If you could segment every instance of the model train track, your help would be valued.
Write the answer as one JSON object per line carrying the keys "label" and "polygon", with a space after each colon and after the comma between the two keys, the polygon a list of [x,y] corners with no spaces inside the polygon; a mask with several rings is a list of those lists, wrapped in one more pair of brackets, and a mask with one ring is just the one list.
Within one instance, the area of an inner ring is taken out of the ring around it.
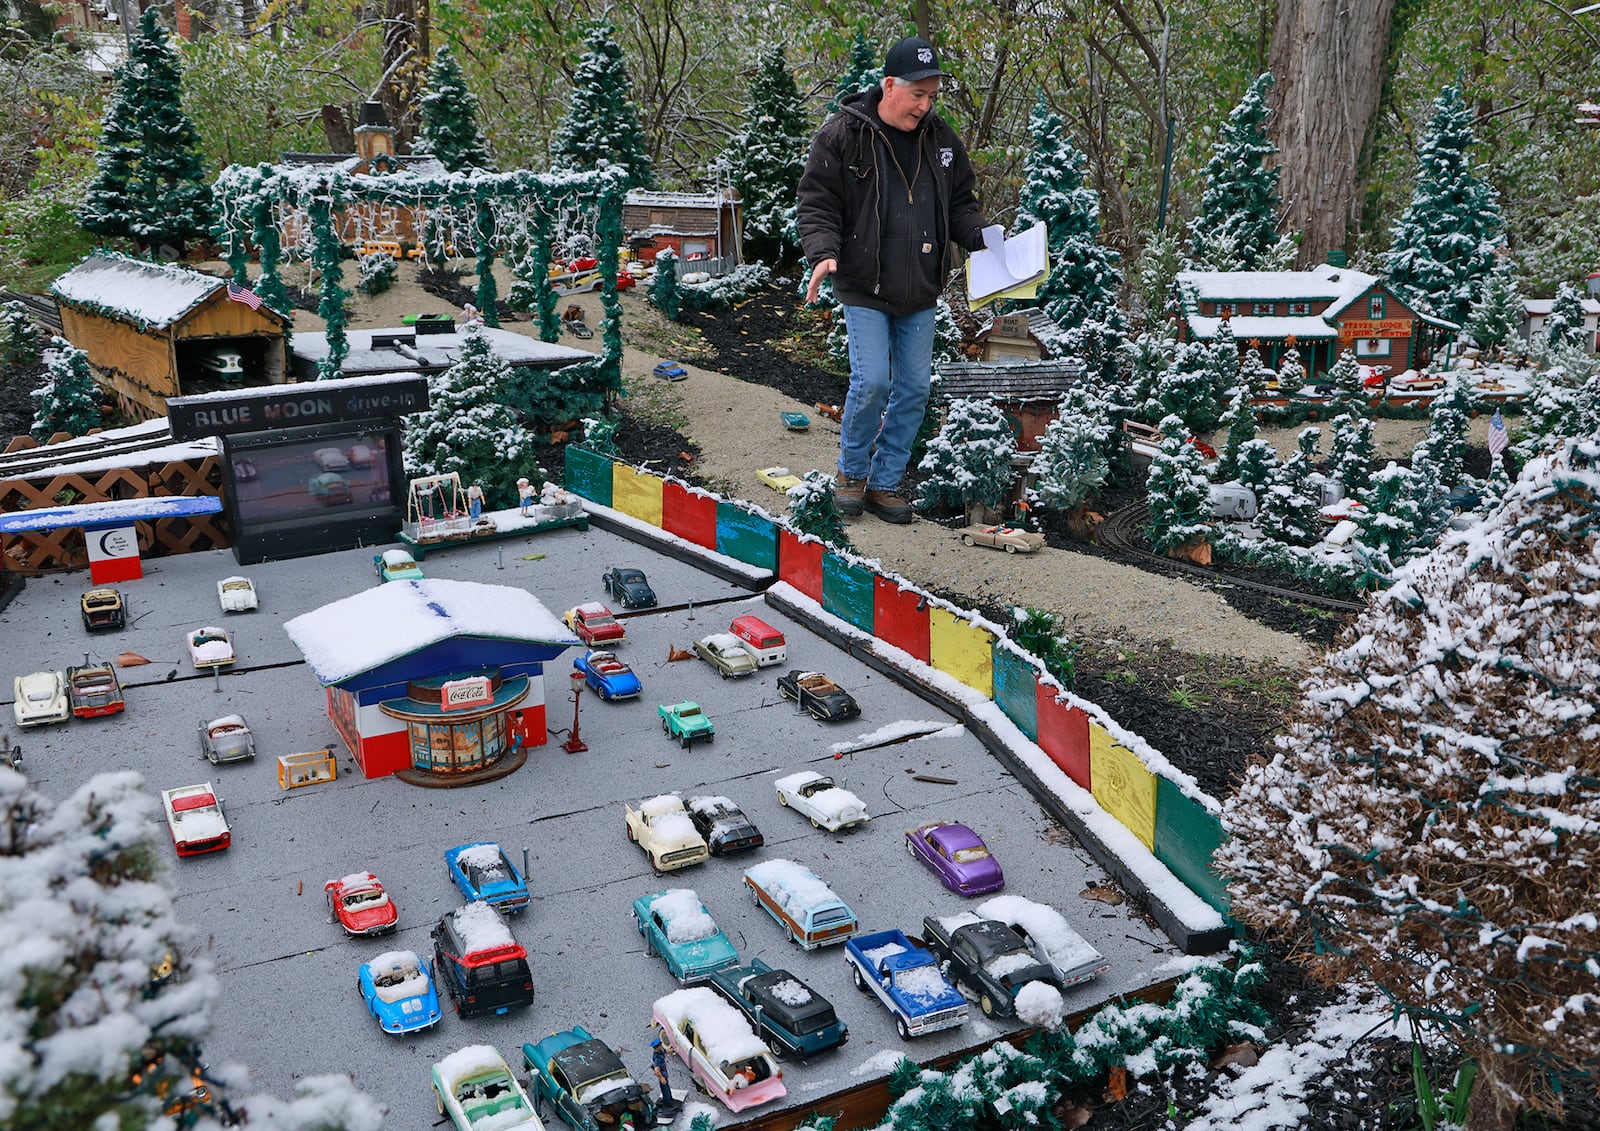
{"label": "model train track", "polygon": [[1149,510],[1145,504],[1137,503],[1123,508],[1109,515],[1094,531],[1095,543],[1125,555],[1205,579],[1209,581],[1300,603],[1343,612],[1357,612],[1366,608],[1365,604],[1243,579],[1230,574],[1149,552],[1137,544],[1133,532],[1148,522]]}
{"label": "model train track", "polygon": [[11,291],[0,291],[0,301],[19,301],[33,318],[53,334],[60,335],[64,332],[58,308],[54,300],[49,297]]}

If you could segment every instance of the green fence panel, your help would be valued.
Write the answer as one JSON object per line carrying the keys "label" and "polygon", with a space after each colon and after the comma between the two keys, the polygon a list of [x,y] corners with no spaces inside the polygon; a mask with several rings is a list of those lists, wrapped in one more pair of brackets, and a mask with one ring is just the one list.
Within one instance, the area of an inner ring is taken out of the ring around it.
{"label": "green fence panel", "polygon": [[1033,741],[1038,739],[1036,669],[1008,648],[996,646],[993,651],[993,670],[994,700],[1008,718]]}
{"label": "green fence panel", "polygon": [[874,575],[872,571],[849,563],[834,553],[824,553],[822,565],[822,604],[825,610],[864,631],[871,632],[874,624]]}
{"label": "green fence panel", "polygon": [[613,461],[575,445],[567,445],[564,454],[564,484],[567,489],[590,501],[609,507],[613,500]]}
{"label": "green fence panel", "polygon": [[778,529],[772,521],[725,501],[718,501],[716,511],[716,551],[750,565],[776,573],[778,568]]}
{"label": "green fence panel", "polygon": [[1168,780],[1158,775],[1154,845],[1154,853],[1183,882],[1223,914],[1228,914],[1230,904],[1224,883],[1211,866],[1212,853],[1224,842],[1225,834],[1219,820]]}

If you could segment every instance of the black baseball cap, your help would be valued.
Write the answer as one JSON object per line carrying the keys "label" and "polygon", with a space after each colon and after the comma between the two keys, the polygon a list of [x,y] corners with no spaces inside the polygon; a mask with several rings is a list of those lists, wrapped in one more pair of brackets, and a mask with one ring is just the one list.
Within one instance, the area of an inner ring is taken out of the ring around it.
{"label": "black baseball cap", "polygon": [[920,37],[906,37],[889,47],[885,58],[884,75],[908,82],[914,82],[933,77],[949,77],[948,73],[941,70],[936,50],[930,42]]}

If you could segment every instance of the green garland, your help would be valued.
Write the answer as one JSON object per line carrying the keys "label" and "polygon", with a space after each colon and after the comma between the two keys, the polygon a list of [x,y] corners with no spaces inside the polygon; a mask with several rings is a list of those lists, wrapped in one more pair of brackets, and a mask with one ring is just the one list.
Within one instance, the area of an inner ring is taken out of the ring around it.
{"label": "green garland", "polygon": [[341,247],[334,233],[331,201],[318,197],[311,201],[307,210],[314,236],[310,265],[319,275],[319,295],[318,314],[325,320],[328,355],[318,363],[318,380],[339,377],[350,346],[345,330],[347,322],[345,306],[349,293],[342,285]]}
{"label": "green garland", "polygon": [[498,293],[493,267],[495,262],[494,221],[492,210],[488,200],[480,196],[474,213],[476,242],[477,303],[480,314],[487,326],[498,327],[499,323],[496,308]]}

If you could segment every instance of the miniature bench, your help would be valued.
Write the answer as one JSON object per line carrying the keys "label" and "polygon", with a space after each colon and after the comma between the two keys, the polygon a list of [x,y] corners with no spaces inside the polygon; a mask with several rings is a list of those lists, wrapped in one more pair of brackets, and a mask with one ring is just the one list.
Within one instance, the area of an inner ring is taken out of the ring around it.
{"label": "miniature bench", "polygon": [[287,790],[321,782],[337,780],[337,759],[330,748],[319,750],[278,756],[278,780],[281,788]]}

